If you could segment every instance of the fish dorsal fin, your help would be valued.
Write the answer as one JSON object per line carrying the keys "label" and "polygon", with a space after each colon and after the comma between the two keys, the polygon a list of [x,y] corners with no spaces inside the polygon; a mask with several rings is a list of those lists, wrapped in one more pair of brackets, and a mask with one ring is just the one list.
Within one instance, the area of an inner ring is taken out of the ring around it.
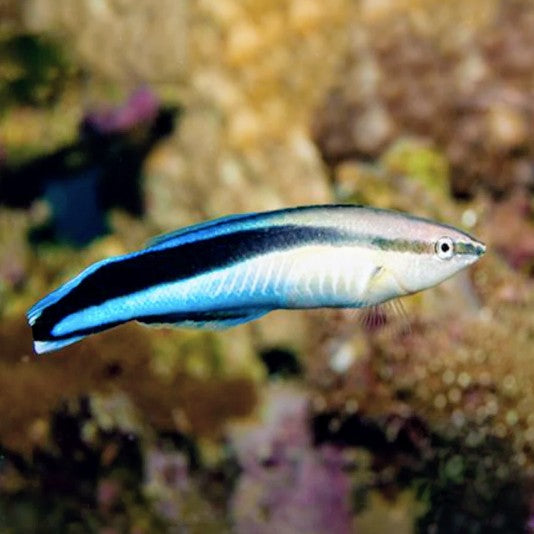
{"label": "fish dorsal fin", "polygon": [[140,322],[153,326],[157,325],[166,326],[174,326],[184,328],[189,328],[213,330],[219,330],[228,328],[254,320],[270,312],[271,309],[251,309],[244,311],[223,310],[223,311],[179,313],[149,316],[136,319]]}
{"label": "fish dorsal fin", "polygon": [[156,247],[163,245],[170,245],[189,241],[188,237],[195,239],[202,237],[198,234],[218,234],[217,230],[234,224],[257,215],[256,213],[250,213],[248,214],[243,214],[231,215],[216,219],[199,223],[164,234],[152,238],[147,244],[147,248]]}
{"label": "fish dorsal fin", "polygon": [[147,243],[147,248],[164,248],[169,246],[173,246],[229,233],[238,229],[245,229],[258,228],[268,224],[271,218],[259,213],[248,213],[246,214],[235,214],[185,227],[169,233],[156,236]]}
{"label": "fish dorsal fin", "polygon": [[319,211],[325,208],[336,207],[340,208],[355,207],[346,205],[334,206],[316,205],[284,208],[268,212],[255,212],[230,215],[197,224],[155,237],[148,242],[146,248],[164,248],[184,244],[190,242],[227,234],[235,231],[266,228],[272,225],[295,224],[302,224],[298,216],[302,213]]}

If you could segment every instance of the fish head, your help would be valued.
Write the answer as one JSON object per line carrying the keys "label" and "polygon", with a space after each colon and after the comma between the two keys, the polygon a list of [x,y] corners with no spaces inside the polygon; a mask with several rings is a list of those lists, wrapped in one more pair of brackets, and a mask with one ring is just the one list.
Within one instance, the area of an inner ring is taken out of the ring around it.
{"label": "fish head", "polygon": [[450,226],[433,223],[429,221],[419,221],[412,230],[410,237],[401,244],[398,249],[389,254],[384,266],[398,285],[400,294],[411,294],[439,284],[479,260],[486,250],[486,246],[481,242],[468,234]]}

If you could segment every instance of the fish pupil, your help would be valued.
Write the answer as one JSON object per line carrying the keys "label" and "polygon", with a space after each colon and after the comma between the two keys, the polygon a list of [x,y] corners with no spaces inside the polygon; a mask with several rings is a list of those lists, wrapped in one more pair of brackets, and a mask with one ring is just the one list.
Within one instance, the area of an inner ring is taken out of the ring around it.
{"label": "fish pupil", "polygon": [[441,247],[442,252],[447,253],[450,249],[450,247],[448,243],[443,243],[442,242]]}

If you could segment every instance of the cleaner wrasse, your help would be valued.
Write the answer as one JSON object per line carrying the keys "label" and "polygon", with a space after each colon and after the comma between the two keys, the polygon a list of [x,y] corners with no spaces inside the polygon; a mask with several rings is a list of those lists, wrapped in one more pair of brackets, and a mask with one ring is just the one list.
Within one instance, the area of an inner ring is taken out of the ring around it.
{"label": "cleaner wrasse", "polygon": [[97,262],[35,304],[26,314],[33,331],[35,352],[44,353],[59,349],[90,335],[132,320],[147,324],[170,324],[182,327],[217,329],[226,328],[256,319],[275,309],[344,308],[360,308],[371,307],[436,285],[478,260],[486,249],[482,243],[454,227],[398,212],[354,205],[325,205],[290,208],[269,212],[234,215],[188,227],[154,239],[142,250]]}

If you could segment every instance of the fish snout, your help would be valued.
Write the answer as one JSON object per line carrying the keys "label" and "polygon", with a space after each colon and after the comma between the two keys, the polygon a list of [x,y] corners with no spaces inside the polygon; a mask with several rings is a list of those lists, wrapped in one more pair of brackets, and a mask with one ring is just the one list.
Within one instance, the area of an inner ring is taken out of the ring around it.
{"label": "fish snout", "polygon": [[455,243],[454,247],[456,255],[460,258],[468,261],[468,264],[479,260],[482,255],[486,252],[486,245],[475,239],[471,238],[467,240],[460,240]]}
{"label": "fish snout", "polygon": [[486,251],[486,245],[483,243],[474,239],[466,251],[466,255],[464,256],[468,264],[472,264],[478,262],[485,253]]}
{"label": "fish snout", "polygon": [[485,254],[486,250],[486,246],[484,243],[480,242],[475,242],[474,249],[475,247],[475,253],[478,258]]}

